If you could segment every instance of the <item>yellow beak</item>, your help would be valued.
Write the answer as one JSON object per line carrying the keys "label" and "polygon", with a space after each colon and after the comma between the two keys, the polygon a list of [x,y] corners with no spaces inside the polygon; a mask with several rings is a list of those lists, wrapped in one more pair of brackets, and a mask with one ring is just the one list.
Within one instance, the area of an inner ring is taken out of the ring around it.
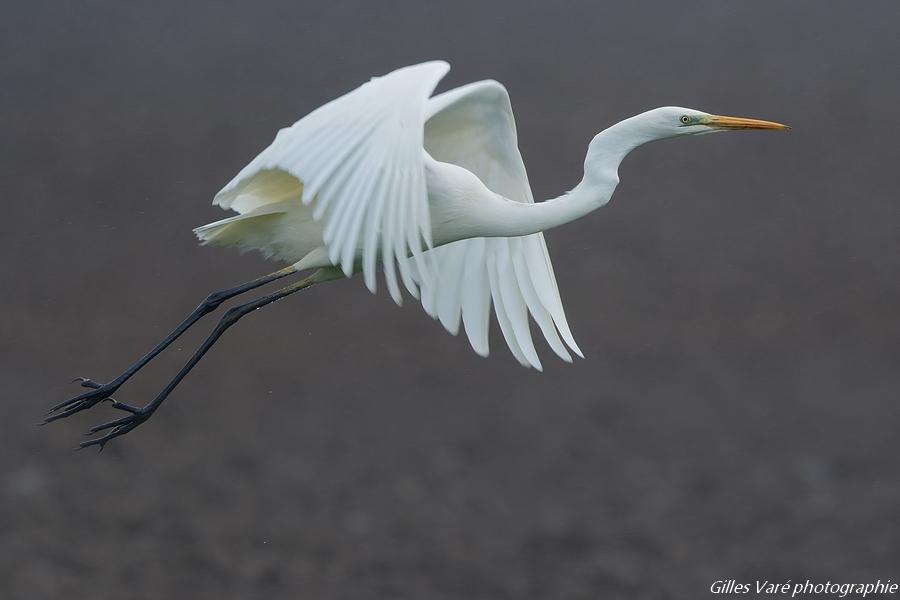
{"label": "yellow beak", "polygon": [[790,129],[789,126],[775,122],[755,119],[736,117],[714,115],[707,118],[706,124],[714,128],[731,130],[742,129],[754,129],[779,130]]}

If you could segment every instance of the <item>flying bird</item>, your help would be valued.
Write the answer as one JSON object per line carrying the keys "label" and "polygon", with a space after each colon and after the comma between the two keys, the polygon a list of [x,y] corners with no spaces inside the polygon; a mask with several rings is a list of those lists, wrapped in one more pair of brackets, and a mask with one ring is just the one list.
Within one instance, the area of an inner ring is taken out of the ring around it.
{"label": "flying bird", "polygon": [[[290,266],[238,286],[209,294],[174,331],[119,376],[106,383],[77,378],[89,390],[51,408],[44,423],[62,419],[106,400],[125,415],[92,428],[80,447],[99,446],[138,427],[152,415],[225,330],[252,311],[314,285],[361,272],[366,287],[375,293],[379,263],[389,295],[400,305],[404,289],[454,336],[462,326],[475,353],[487,357],[491,305],[508,348],[520,365],[542,369],[531,333],[531,318],[554,353],[565,362],[582,355],[570,331],[542,232],[575,220],[607,204],[619,182],[618,167],[625,156],[643,143],[668,138],[747,129],[781,130],[788,126],[768,121],[715,115],[687,108],[661,107],[624,120],[596,134],[588,145],[582,181],[561,196],[535,203],[518,145],[515,123],[507,90],[495,80],[478,81],[434,96],[433,91],[450,67],[445,61],[432,61],[395,70],[372,80],[324,105],[278,133],[273,141],[215,196],[213,203],[235,215],[194,229],[201,243],[257,250]],[[274,292],[228,310],[186,364],[152,401],[139,408],[120,402],[111,397],[132,376],[198,320],[235,296],[306,270],[311,273]]]}

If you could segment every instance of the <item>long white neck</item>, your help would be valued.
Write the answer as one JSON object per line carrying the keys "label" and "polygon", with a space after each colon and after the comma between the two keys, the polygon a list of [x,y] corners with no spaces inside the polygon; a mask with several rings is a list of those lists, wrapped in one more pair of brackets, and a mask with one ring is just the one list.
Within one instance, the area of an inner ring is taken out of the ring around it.
{"label": "long white neck", "polygon": [[658,138],[650,128],[646,127],[639,115],[618,123],[596,135],[590,143],[584,163],[584,178],[572,190],[558,197],[534,204],[521,203],[504,199],[497,235],[507,237],[526,235],[550,229],[573,221],[608,203],[618,183],[618,167],[626,155],[639,145]]}

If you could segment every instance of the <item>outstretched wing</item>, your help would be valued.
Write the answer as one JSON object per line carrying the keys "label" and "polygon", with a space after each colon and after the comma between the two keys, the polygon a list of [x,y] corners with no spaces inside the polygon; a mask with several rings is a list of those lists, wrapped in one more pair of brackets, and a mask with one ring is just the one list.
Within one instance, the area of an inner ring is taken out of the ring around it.
{"label": "outstretched wing", "polygon": [[[427,252],[435,258],[434,278],[422,283],[422,303],[427,313],[441,322],[455,336],[462,321],[473,349],[482,356],[488,355],[489,311],[492,302],[503,335],[513,355],[524,366],[542,369],[530,332],[529,313],[535,321],[554,352],[569,363],[572,359],[560,336],[573,352],[582,357],[568,326],[543,234],[511,238],[477,238],[459,241]],[[506,89],[496,81],[482,81],[452,90],[428,100],[424,147],[437,160],[456,164],[471,171],[492,191],[514,201],[533,203],[533,197],[518,146],[514,118]]]}
{"label": "outstretched wing", "polygon": [[300,182],[303,204],[313,203],[313,219],[324,219],[324,239],[331,262],[339,264],[348,277],[353,273],[355,257],[362,249],[362,268],[366,285],[374,293],[376,285],[376,260],[381,258],[390,294],[399,305],[402,299],[396,270],[411,294],[418,296],[413,270],[420,278],[429,272],[422,253],[432,246],[422,150],[427,101],[437,83],[450,68],[446,62],[434,61],[399,69],[369,82],[313,111],[290,127],[279,131],[274,141],[216,195],[213,203],[243,213],[259,208],[260,196],[254,193],[256,180],[264,180],[271,171],[287,172]]}

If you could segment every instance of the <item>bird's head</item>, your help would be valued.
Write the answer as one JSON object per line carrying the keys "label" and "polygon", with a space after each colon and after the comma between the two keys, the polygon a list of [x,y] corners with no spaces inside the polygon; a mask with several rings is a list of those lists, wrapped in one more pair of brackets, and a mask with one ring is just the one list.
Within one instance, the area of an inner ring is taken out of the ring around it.
{"label": "bird's head", "polygon": [[647,125],[651,127],[659,138],[674,137],[684,135],[695,135],[727,131],[756,129],[773,130],[780,130],[789,129],[789,126],[774,122],[748,118],[715,115],[688,108],[678,107],[662,107],[647,112],[640,116],[646,118]]}

